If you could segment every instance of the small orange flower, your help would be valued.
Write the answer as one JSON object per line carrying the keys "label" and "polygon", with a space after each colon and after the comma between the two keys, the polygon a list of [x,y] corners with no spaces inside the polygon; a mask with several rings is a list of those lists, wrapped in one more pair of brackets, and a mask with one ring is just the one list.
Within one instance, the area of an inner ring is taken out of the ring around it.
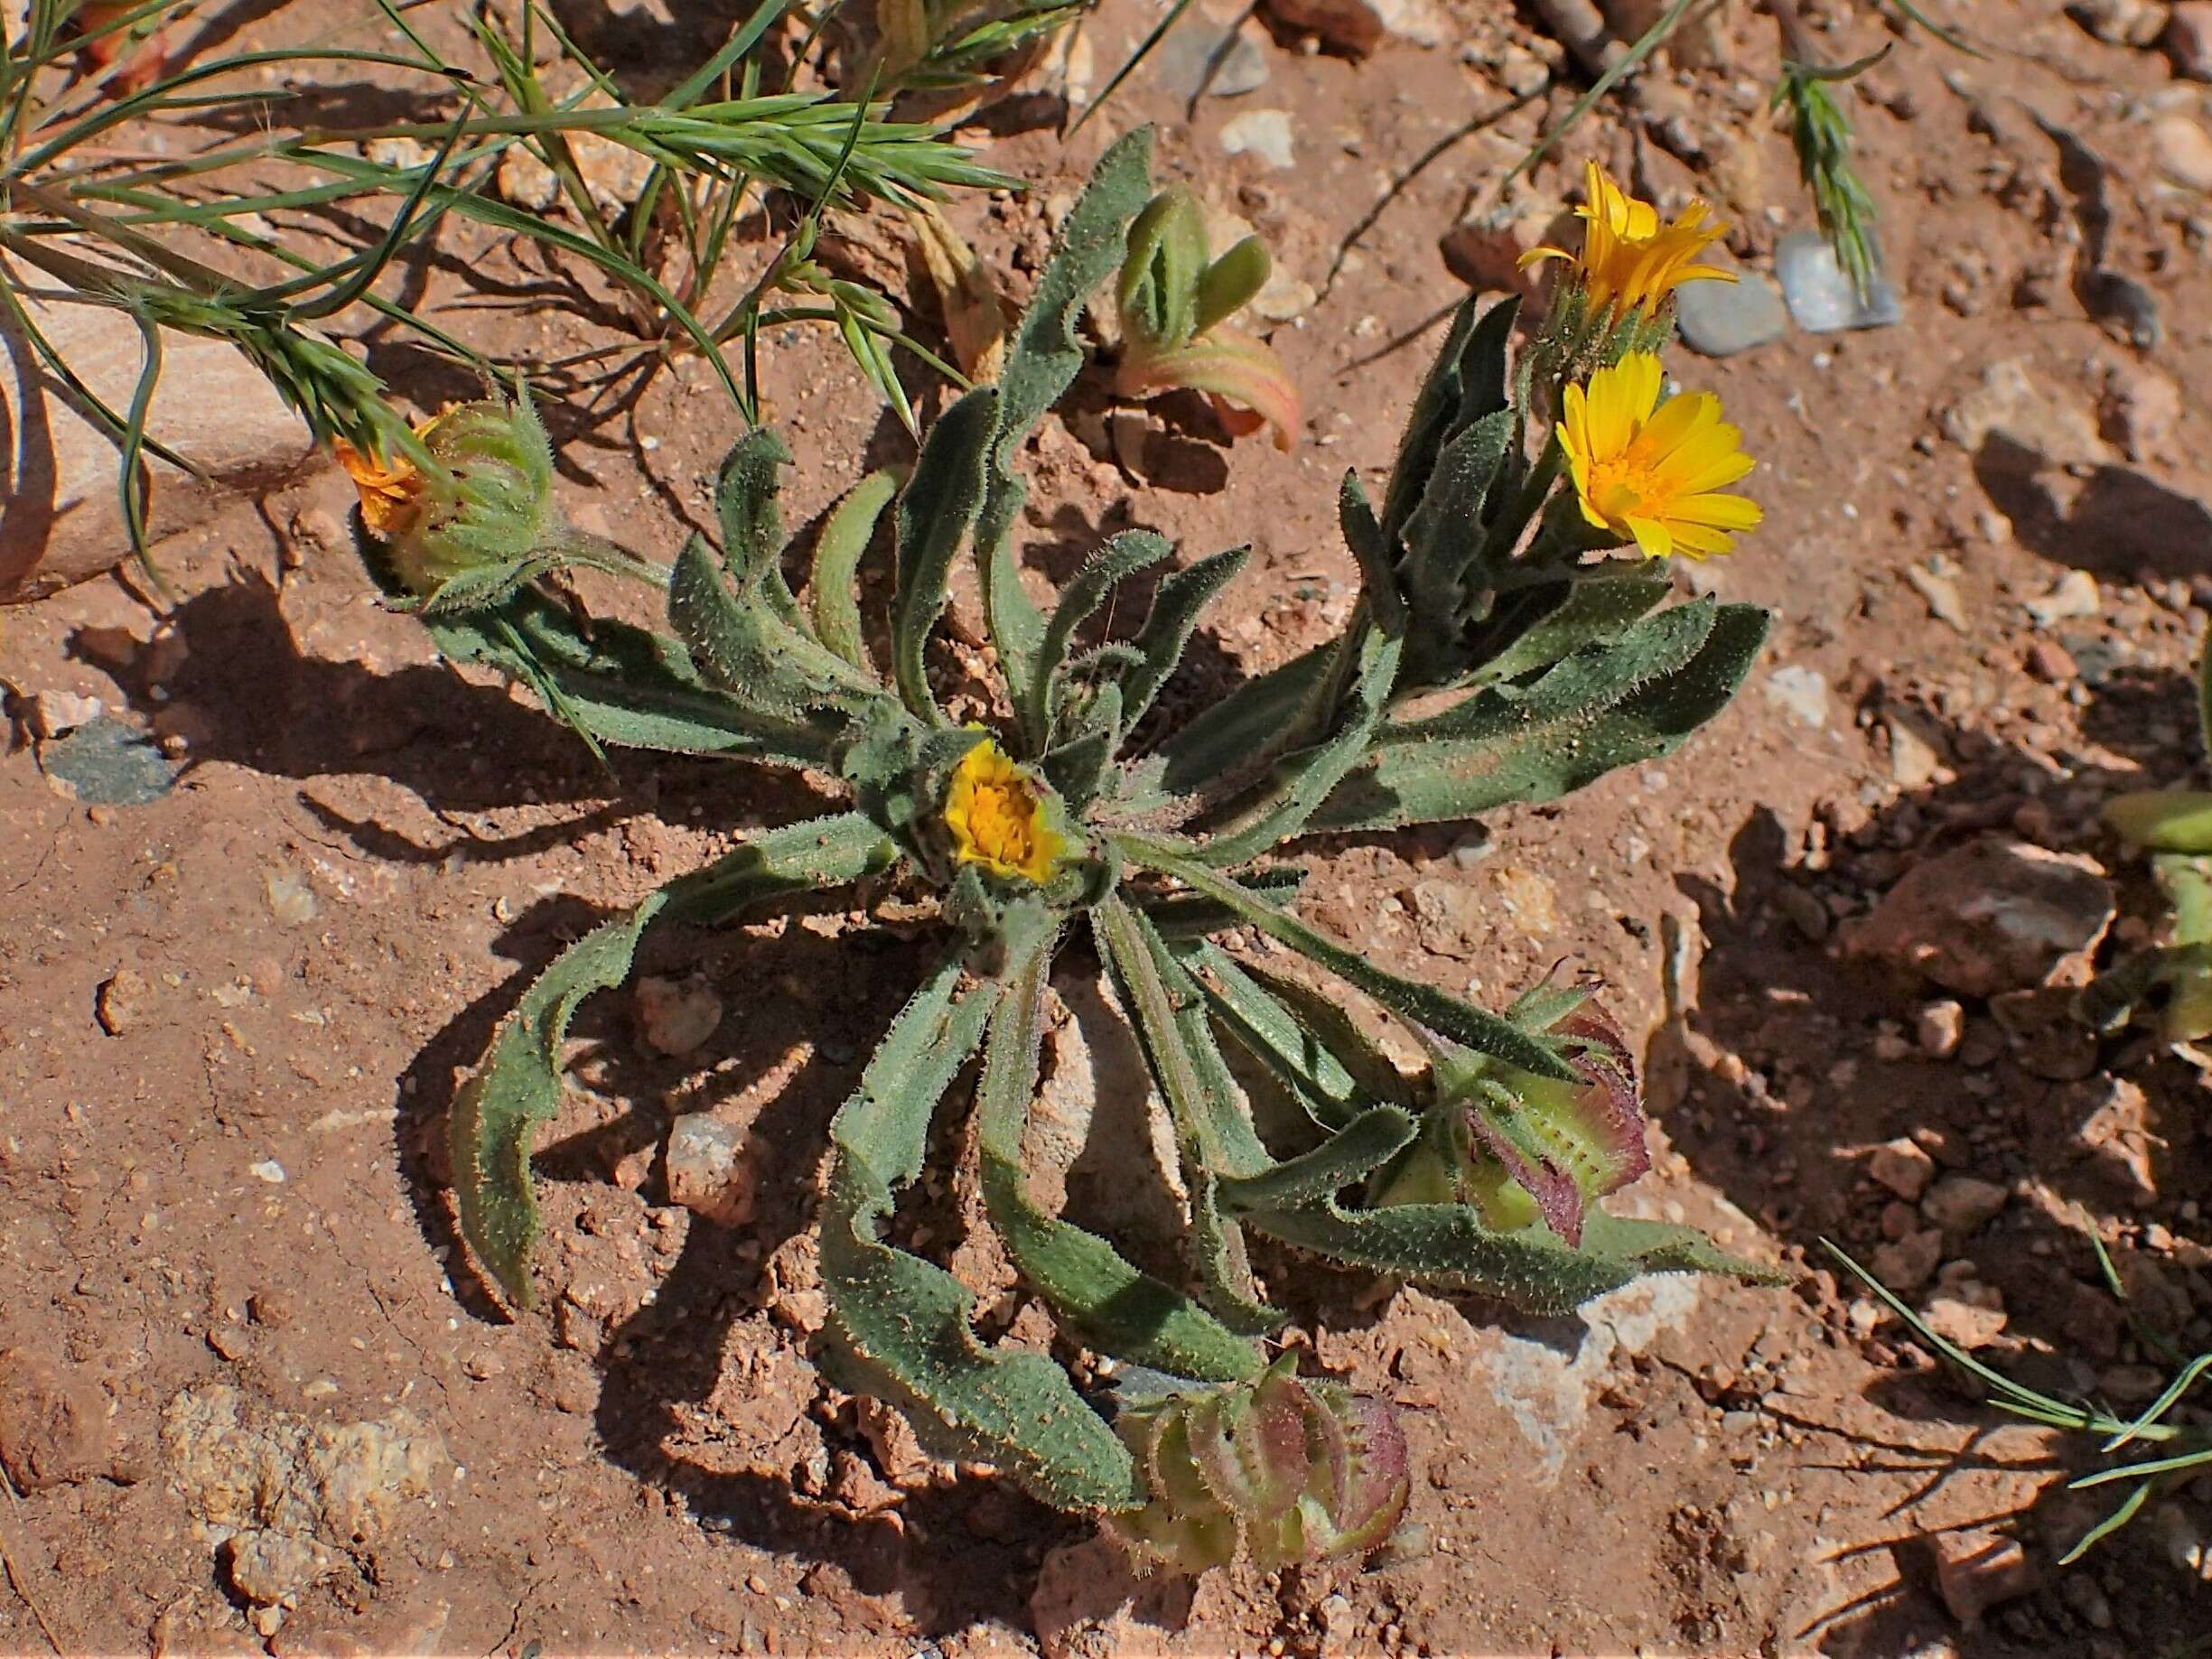
{"label": "small orange flower", "polygon": [[1694,261],[1726,232],[1725,224],[1709,219],[1709,207],[1694,199],[1673,222],[1663,225],[1654,206],[1630,195],[1594,162],[1587,164],[1584,204],[1576,212],[1587,224],[1580,254],[1554,247],[1537,247],[1520,258],[1522,266],[1554,258],[1566,258],[1574,266],[1592,313],[1610,307],[1619,312],[1637,311],[1647,318],[1682,284],[1695,280],[1736,281],[1733,272]]}
{"label": "small orange flower", "polygon": [[977,863],[997,874],[1022,877],[1039,885],[1050,879],[1068,846],[1067,838],[1049,823],[1047,801],[1035,783],[988,737],[970,750],[955,770],[944,810],[944,821],[950,831],[958,862]]}
{"label": "small orange flower", "polygon": [[[404,453],[387,462],[363,454],[342,438],[333,441],[333,454],[356,486],[364,524],[378,538],[388,541],[406,534],[418,517],[426,480]],[[416,424],[415,436],[425,439],[438,424],[438,416]]]}

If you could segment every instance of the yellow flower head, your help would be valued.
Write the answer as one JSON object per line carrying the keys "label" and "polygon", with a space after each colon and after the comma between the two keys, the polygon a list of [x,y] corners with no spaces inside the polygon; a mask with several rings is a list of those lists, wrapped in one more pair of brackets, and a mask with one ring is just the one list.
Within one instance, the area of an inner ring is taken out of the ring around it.
{"label": "yellow flower head", "polygon": [[1709,219],[1709,207],[1694,199],[1673,222],[1663,225],[1654,206],[1631,196],[1594,162],[1586,164],[1585,202],[1576,212],[1587,223],[1581,254],[1554,247],[1541,247],[1522,256],[1522,266],[1554,257],[1573,262],[1592,313],[1610,307],[1619,312],[1637,311],[1647,317],[1683,283],[1696,280],[1735,281],[1734,273],[1694,261],[1726,232],[1725,224]]}
{"label": "yellow flower head", "polygon": [[[388,541],[403,536],[413,527],[420,513],[426,480],[406,454],[397,454],[387,462],[362,453],[343,439],[333,442],[333,455],[356,486],[364,524],[374,536]],[[434,417],[415,424],[415,437],[425,439],[442,417]]]}
{"label": "yellow flower head", "polygon": [[1735,534],[1755,527],[1764,517],[1756,503],[1740,496],[1715,492],[1750,473],[1755,462],[1741,448],[1741,430],[1721,419],[1721,401],[1710,393],[1682,394],[1659,405],[1662,373],[1658,358],[1651,353],[1629,353],[1614,367],[1598,369],[1584,387],[1570,385],[1564,392],[1564,418],[1557,430],[1587,522],[1635,543],[1648,558],[1680,553],[1696,559],[1731,551]]}
{"label": "yellow flower head", "polygon": [[955,771],[943,812],[959,862],[978,863],[998,875],[1020,876],[1041,885],[1052,876],[1068,847],[1067,838],[1049,824],[1047,804],[1037,785],[990,739],[985,738],[968,751]]}

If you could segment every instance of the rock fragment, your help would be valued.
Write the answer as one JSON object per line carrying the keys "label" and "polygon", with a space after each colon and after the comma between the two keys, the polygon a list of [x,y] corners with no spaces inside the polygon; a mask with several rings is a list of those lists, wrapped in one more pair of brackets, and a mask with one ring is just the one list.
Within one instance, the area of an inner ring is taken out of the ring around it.
{"label": "rock fragment", "polygon": [[1846,948],[1853,955],[1887,961],[1964,996],[1992,997],[2013,990],[2086,983],[2091,961],[2115,914],[2114,892],[2101,866],[2085,855],[2060,853],[2010,839],[1986,838],[1914,865],[1865,920],[1846,931]]}
{"label": "rock fragment", "polygon": [[1877,275],[1865,294],[1859,294],[1824,236],[1816,231],[1800,231],[1782,238],[1774,250],[1776,276],[1792,319],[1809,333],[1825,333],[1889,327],[1902,322],[1902,306],[1895,290],[1886,278]]}
{"label": "rock fragment", "polygon": [[1289,170],[1295,165],[1294,138],[1289,112],[1277,108],[1263,108],[1243,112],[1224,125],[1218,137],[1223,151],[1228,155],[1248,154],[1273,170]]}
{"label": "rock fragment", "polygon": [[2171,7],[2170,18],[2160,42],[2172,62],[2175,73],[2181,78],[2201,81],[2212,81],[2212,0],[2183,0]]}
{"label": "rock fragment", "polygon": [[1965,1174],[1946,1175],[1929,1189],[1920,1206],[1925,1216],[1948,1232],[1962,1235],[1977,1231],[2002,1212],[2010,1197],[2009,1189],[2003,1186]]}
{"label": "rock fragment", "polygon": [[20,1492],[35,1492],[111,1475],[116,1461],[104,1395],[93,1382],[22,1348],[0,1350],[0,1468]]}
{"label": "rock fragment", "polygon": [[737,1128],[704,1112],[679,1115],[671,1126],[667,1147],[666,1170],[670,1200],[716,1225],[735,1226],[751,1218],[756,1198],[752,1170],[741,1154],[742,1133]]}
{"label": "rock fragment", "polygon": [[1451,24],[1435,0],[1266,0],[1265,12],[1289,30],[1316,35],[1324,45],[1356,57],[1367,57],[1390,37],[1423,46],[1440,45],[1451,33]]}
{"label": "rock fragment", "polygon": [[1684,344],[1703,355],[1718,359],[1734,356],[1784,338],[1791,319],[1779,287],[1758,272],[1742,272],[1734,284],[1703,280],[1685,284],[1676,294],[1677,321]]}
{"label": "rock fragment", "polygon": [[639,1036],[648,1046],[667,1056],[685,1056],[702,1047],[718,1029],[723,1011],[720,997],[701,980],[680,981],[662,976],[647,976],[639,981],[635,993],[635,1009]]}
{"label": "rock fragment", "polygon": [[1876,1147],[1868,1161],[1868,1173],[1874,1180],[1909,1204],[1918,1200],[1933,1179],[1936,1166],[1928,1152],[1909,1138],[1900,1138]]}
{"label": "rock fragment", "polygon": [[1987,1609],[2030,1592],[2037,1580],[2025,1551],[2017,1540],[1982,1527],[1937,1533],[1934,1542],[1939,1591],[1947,1608],[1965,1630],[1975,1629]]}
{"label": "rock fragment", "polygon": [[125,967],[98,986],[95,999],[95,1015],[100,1026],[109,1036],[121,1036],[135,1023],[151,989],[146,980],[135,970]]}

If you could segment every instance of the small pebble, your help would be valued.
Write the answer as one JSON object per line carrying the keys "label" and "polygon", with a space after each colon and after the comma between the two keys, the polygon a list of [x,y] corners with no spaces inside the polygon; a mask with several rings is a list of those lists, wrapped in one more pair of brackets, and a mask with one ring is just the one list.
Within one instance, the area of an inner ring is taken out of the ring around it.
{"label": "small pebble", "polygon": [[2047,684],[2070,683],[2078,673],[2075,661],[2063,647],[2054,640],[2040,638],[2031,643],[2025,658],[2025,667],[2031,677]]}
{"label": "small pebble", "polygon": [[1983,1528],[1940,1532],[1934,1538],[1939,1590],[1947,1608],[1965,1630],[1975,1629],[1986,1609],[2028,1593],[2034,1586],[2037,1575],[2020,1542]]}
{"label": "small pebble", "polygon": [[1293,137],[1289,112],[1271,108],[1245,111],[1224,125],[1218,136],[1222,150],[1229,155],[1248,154],[1274,170],[1289,170],[1295,165]]}
{"label": "small pebble", "polygon": [[1921,1208],[1929,1220],[1953,1234],[1973,1233],[1998,1216],[2011,1196],[2007,1188],[1968,1175],[1949,1175],[1936,1183],[1922,1200]]}
{"label": "small pebble", "polygon": [[123,968],[98,987],[96,996],[96,1017],[102,1029],[110,1036],[122,1036],[135,1021],[136,1016],[150,988],[145,979],[131,968]]}
{"label": "small pebble", "polygon": [[1945,1000],[1925,1005],[1919,1011],[1917,1023],[1917,1039],[1922,1052],[1932,1058],[1947,1059],[1957,1054],[1962,1043],[1965,1026],[1963,1006],[1955,1001]]}
{"label": "small pebble", "polygon": [[1900,1138],[1876,1147],[1869,1158],[1868,1173],[1876,1182],[1908,1203],[1917,1202],[1927,1190],[1935,1174],[1935,1162],[1928,1152],[1910,1139]]}
{"label": "small pebble", "polygon": [[635,1007],[639,1034],[646,1045],[666,1055],[681,1056],[697,1049],[712,1037],[723,1019],[723,1003],[714,992],[702,982],[676,980],[659,976],[647,976],[639,981],[635,991]]}
{"label": "small pebble", "polygon": [[1902,321],[1902,309],[1896,292],[1886,278],[1877,276],[1865,297],[1856,293],[1825,238],[1818,231],[1801,231],[1782,238],[1774,250],[1776,273],[1790,314],[1800,327],[1814,334],[1893,326]]}
{"label": "small pebble", "polygon": [[1684,284],[1676,293],[1676,319],[1684,343],[1703,355],[1714,358],[1731,357],[1781,339],[1787,331],[1790,318],[1778,288],[1763,275],[1745,271],[1735,283],[1700,281]]}

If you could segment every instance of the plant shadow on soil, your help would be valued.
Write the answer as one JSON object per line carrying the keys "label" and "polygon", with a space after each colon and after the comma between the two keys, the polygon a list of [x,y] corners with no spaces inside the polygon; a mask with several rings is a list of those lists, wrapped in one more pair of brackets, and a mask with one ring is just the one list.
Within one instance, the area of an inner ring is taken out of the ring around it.
{"label": "plant shadow on soil", "polygon": [[[182,666],[158,687],[151,678],[162,652],[118,629],[82,628],[70,638],[70,653],[107,672],[148,720],[183,704],[198,717],[187,771],[217,760],[303,782],[369,773],[411,792],[427,812],[456,831],[451,841],[427,845],[371,816],[354,817],[303,789],[300,798],[309,813],[373,855],[400,862],[491,862],[529,855],[648,813],[697,828],[726,831],[765,816],[795,821],[824,808],[823,801],[790,774],[745,766],[743,788],[728,788],[732,762],[612,751],[602,768],[578,738],[496,680],[467,678],[443,662],[385,670],[302,651],[276,589],[250,578],[211,588],[180,603],[165,619],[189,651]],[[485,835],[453,816],[559,805],[588,805],[589,812],[502,836]]]}
{"label": "plant shadow on soil", "polygon": [[[542,1181],[604,1191],[621,1164],[664,1143],[674,1114],[708,1110],[792,1059],[796,1044],[804,1058],[742,1123],[743,1155],[757,1190],[755,1212],[739,1226],[691,1217],[680,1249],[647,1304],[610,1328],[599,1353],[598,1434],[610,1459],[642,1481],[679,1495],[710,1531],[840,1571],[866,1596],[902,1595],[914,1629],[940,1635],[986,1618],[1019,1624],[1026,1606],[1026,1585],[1046,1546],[1069,1524],[1007,1484],[965,1481],[907,1493],[893,1512],[856,1510],[802,1482],[798,1469],[719,1467],[700,1456],[692,1422],[722,1387],[734,1327],[752,1317],[770,1282],[762,1264],[771,1247],[812,1227],[831,1114],[854,1086],[883,1028],[919,983],[932,948],[882,929],[824,937],[803,924],[807,910],[841,909],[834,895],[822,905],[794,904],[778,937],[750,930],[673,927],[649,936],[637,972],[697,973],[737,999],[709,1047],[677,1060],[653,1056],[631,1038],[616,996],[585,1005],[574,1033],[583,1049],[570,1072],[603,1103],[620,1103],[613,1115],[542,1147],[534,1161]],[[843,1412],[833,1418],[819,1396],[805,1402],[835,1459],[871,1460],[871,1448]],[[978,1539],[969,1522],[985,1492],[995,1490],[1005,1544]],[[958,1086],[939,1114],[935,1168],[957,1155]],[[655,1202],[667,1202],[665,1170],[656,1155],[645,1183]],[[481,1014],[450,1047],[465,1054],[490,1023]],[[818,1363],[817,1342],[798,1348]]]}
{"label": "plant shadow on soil", "polygon": [[2167,489],[2137,469],[2119,464],[2097,465],[2077,482],[2051,466],[2036,451],[1993,433],[1973,457],[1974,475],[1990,499],[2009,520],[2020,543],[2054,564],[2086,569],[2106,580],[2133,581],[2140,576],[2184,580],[2207,574],[2206,549],[2212,546],[2212,509],[2192,496]]}
{"label": "plant shadow on soil", "polygon": [[[1870,691],[1869,707],[1904,711],[1955,764],[1954,779],[1897,797],[1832,845],[1817,868],[1769,811],[1757,810],[1731,842],[1729,881],[1682,879],[1706,939],[1698,993],[1686,1016],[1693,1065],[1686,1096],[1657,1117],[1691,1167],[1774,1235],[1802,1248],[1813,1274],[1799,1292],[1825,1301],[1830,1279],[1845,1300],[1862,1293],[1820,1247],[1832,1238],[1871,1271],[1892,1196],[1862,1177],[1867,1147],[1927,1129],[1938,1136],[1938,1168],[2011,1186],[2032,1178],[2052,1195],[2043,1207],[2014,1200],[1991,1227],[1946,1238],[1942,1259],[1971,1258],[1978,1279],[2001,1290],[2018,1350],[1980,1356],[2018,1380],[2065,1399],[2097,1397],[2099,1367],[2124,1356],[2121,1335],[2131,1314],[2177,1337],[2190,1314],[2189,1292],[2136,1243],[2111,1251],[2131,1300],[2125,1309],[2109,1293],[2086,1232],[2058,1218],[2134,1220],[2162,1195],[2202,1191],[2212,1178],[2212,1143],[2191,1135],[2206,1085],[2140,1026],[2098,1039],[2074,1020],[2064,995],[2050,997],[2009,1033],[1977,999],[1965,996],[1967,1039],[1993,1056],[1983,1067],[1911,1051],[1889,1061],[1872,1052],[1875,1021],[1899,1021],[1909,1042],[1915,1009],[1952,993],[1905,983],[1881,965],[1852,958],[1836,933],[1811,938],[1797,919],[1830,891],[1850,898],[1854,917],[1916,862],[1990,834],[2092,852],[2114,876],[2122,914],[2156,922],[2161,908],[2140,861],[2121,857],[2107,840],[2052,832],[2054,800],[2077,825],[2109,792],[2178,781],[2173,733],[2194,732],[2196,687],[2188,675],[2121,666],[2105,673],[2082,714],[2083,737],[2144,767],[2139,773],[2079,764],[2062,783],[2046,762]],[[1910,1511],[1954,1472],[1974,1466],[1981,1433],[2014,1420],[1983,1404],[1974,1384],[1890,1347],[1898,1371],[1873,1384],[1869,1395],[1904,1420],[1974,1430],[1955,1459],[1934,1458],[1925,1448],[1877,1448],[1911,1458],[1890,1468],[1927,1473],[1928,1484],[1896,1508],[1901,1535],[1916,1537]],[[2118,1560],[2144,1589],[2122,1617],[2142,1632],[2185,1628],[2179,1583],[2144,1526],[2105,1542],[2077,1572]],[[2095,1467],[2088,1436],[2058,1446],[2030,1529],[2063,1551],[2118,1494],[2066,1494],[2063,1477]],[[2021,1599],[1992,1613],[1988,1654],[2041,1654],[2091,1633],[2060,1596]],[[1818,1634],[1825,1652],[1902,1652],[1898,1598],[1832,1614]],[[2141,1088],[2148,1105],[2123,1136],[2090,1144],[2080,1131],[2117,1081]],[[1933,1591],[1933,1554],[1918,1543],[1897,1552],[1908,1576]],[[2108,937],[2097,958],[2102,970],[2125,953]],[[1875,1344],[1904,1345],[1910,1333],[1892,1325]],[[1763,1410],[1756,1387],[1730,1405]],[[1796,1426],[1834,1435],[1838,1430],[1806,1419]]]}

